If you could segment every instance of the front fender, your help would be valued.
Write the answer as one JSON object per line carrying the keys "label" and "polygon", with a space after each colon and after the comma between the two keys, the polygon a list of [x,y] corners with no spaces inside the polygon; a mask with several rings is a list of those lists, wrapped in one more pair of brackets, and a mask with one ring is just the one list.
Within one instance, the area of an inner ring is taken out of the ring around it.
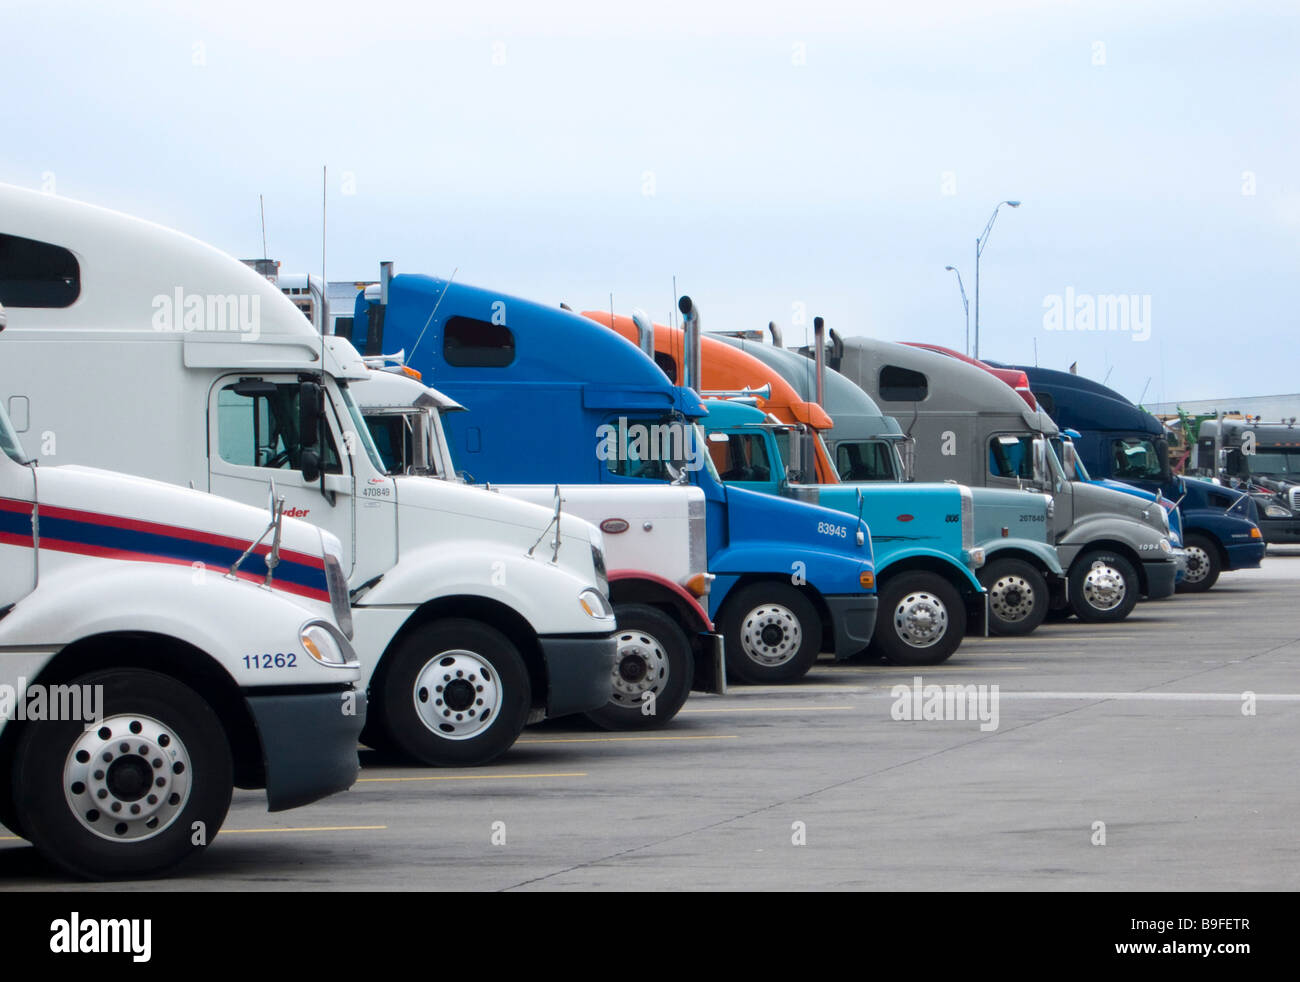
{"label": "front fender", "polygon": [[399,561],[371,588],[356,598],[357,607],[396,607],[413,609],[444,596],[474,595],[497,602],[517,612],[538,636],[598,633],[607,634],[615,629],[614,617],[595,619],[584,613],[577,596],[586,588],[597,589],[596,584],[575,576],[567,568],[549,563],[550,552],[540,547],[532,558],[521,552],[506,550],[492,542],[468,540],[437,544],[404,551]]}
{"label": "front fender", "polygon": [[1070,546],[1077,549],[1096,541],[1109,539],[1126,544],[1138,555],[1150,553],[1166,535],[1141,522],[1113,515],[1100,515],[1082,519],[1069,529],[1059,542],[1057,546]]}
{"label": "front fender", "polygon": [[724,548],[710,558],[710,572],[717,574],[726,585],[720,590],[717,582],[710,596],[710,609],[716,612],[725,592],[736,578],[748,574],[767,574],[799,580],[823,595],[874,594],[874,587],[864,590],[859,577],[864,572],[875,572],[873,561],[868,556],[856,557],[814,548],[797,548],[778,542],[748,542],[743,545]]}
{"label": "front fender", "polygon": [[1042,563],[1050,573],[1058,576],[1065,575],[1056,548],[1042,542],[1021,538],[1010,537],[995,539],[988,543],[977,543],[986,551],[986,563],[1002,553],[1012,550],[1026,552],[1032,555]]}
{"label": "front fender", "polygon": [[[21,601],[0,624],[0,641],[7,646],[39,645],[59,650],[81,639],[112,633],[143,632],[174,638],[208,654],[242,688],[255,686],[332,684],[358,681],[360,674],[358,666],[329,668],[307,655],[300,641],[300,629],[309,620],[321,619],[317,612],[283,595],[242,580],[230,580],[218,571],[149,564],[125,564],[87,577],[84,565],[42,576],[37,590]],[[278,653],[296,653],[294,667],[260,669],[246,664],[244,657]]]}
{"label": "front fender", "polygon": [[954,561],[951,555],[943,551],[927,547],[912,546],[905,552],[892,555],[877,567],[877,576],[884,577],[891,567],[910,560],[922,557],[939,561],[960,574],[975,593],[982,593],[984,589],[972,571],[964,565]]}

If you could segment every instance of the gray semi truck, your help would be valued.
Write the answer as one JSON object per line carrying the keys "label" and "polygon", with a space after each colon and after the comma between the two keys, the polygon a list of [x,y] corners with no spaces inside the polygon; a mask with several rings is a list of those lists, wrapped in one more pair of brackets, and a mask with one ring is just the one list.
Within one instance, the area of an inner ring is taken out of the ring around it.
{"label": "gray semi truck", "polygon": [[1150,501],[1069,478],[1051,445],[1059,430],[1047,414],[1033,408],[1005,382],[979,367],[929,350],[868,338],[837,338],[828,355],[828,365],[858,384],[888,414],[893,415],[914,443],[914,470],[917,481],[954,480],[977,487],[1033,488],[1052,494],[1054,507],[1048,521],[1068,587],[1068,596],[1053,600],[1058,613],[1068,609],[1086,621],[1118,621],[1129,615],[1139,598],[1162,599],[1174,593],[1176,566],[1165,509]]}

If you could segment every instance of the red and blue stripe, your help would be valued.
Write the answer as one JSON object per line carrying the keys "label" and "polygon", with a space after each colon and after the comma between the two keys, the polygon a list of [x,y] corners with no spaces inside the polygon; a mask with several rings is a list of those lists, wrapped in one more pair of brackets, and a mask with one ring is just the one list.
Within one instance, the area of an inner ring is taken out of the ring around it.
{"label": "red and blue stripe", "polygon": [[[189,566],[199,563],[223,575],[247,548],[250,541],[187,528],[86,511],[42,505],[39,511],[40,548],[49,550],[99,558]],[[330,602],[323,558],[282,549],[272,582],[274,588],[311,599]],[[32,525],[33,503],[0,497],[0,545],[34,546]],[[259,582],[265,581],[270,546],[263,543],[243,562],[237,574],[242,579]]]}

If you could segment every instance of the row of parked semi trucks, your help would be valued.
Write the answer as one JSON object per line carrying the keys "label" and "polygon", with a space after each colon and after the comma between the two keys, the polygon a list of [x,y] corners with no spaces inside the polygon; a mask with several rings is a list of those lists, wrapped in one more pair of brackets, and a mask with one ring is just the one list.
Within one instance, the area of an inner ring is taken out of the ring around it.
{"label": "row of parked semi trucks", "polygon": [[823,333],[801,351],[738,334],[704,335],[696,305],[681,298],[682,327],[546,304],[381,265],[379,279],[331,312],[324,283],[240,262],[182,234],[120,214],[19,188],[0,187],[0,356],[3,591],[0,601],[0,682],[18,692],[102,686],[94,721],[0,714],[0,821],[80,875],[116,875],[165,869],[206,844],[223,822],[233,787],[265,788],[270,809],[293,807],[345,788],[356,778],[356,740],[429,765],[482,765],[508,750],[528,722],[579,713],[610,729],[667,725],[692,691],[723,692],[731,682],[795,682],[823,652],[924,666],[946,661],[968,633],[1027,634],[1049,617],[1121,621],[1138,601],[1211,586],[1219,570],[1258,565],[1265,551],[1249,495],[1184,478],[1121,485],[1092,453],[1084,417],[1063,417],[1025,372],[973,362],[954,353]]}

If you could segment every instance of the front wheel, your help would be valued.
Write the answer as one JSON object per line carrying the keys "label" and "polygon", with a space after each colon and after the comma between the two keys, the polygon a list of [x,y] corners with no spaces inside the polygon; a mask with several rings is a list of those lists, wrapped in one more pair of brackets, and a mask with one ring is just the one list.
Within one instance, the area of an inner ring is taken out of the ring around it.
{"label": "front wheel", "polygon": [[1123,556],[1104,550],[1094,550],[1079,557],[1070,569],[1069,586],[1071,607],[1080,620],[1086,622],[1116,622],[1125,619],[1133,609],[1139,599],[1140,583],[1133,565]]}
{"label": "front wheel", "polygon": [[1002,636],[1022,636],[1033,632],[1047,616],[1049,601],[1046,579],[1040,571],[1027,561],[1012,558],[994,559],[979,571],[978,578],[989,594],[990,633]]}
{"label": "front wheel", "polygon": [[605,729],[615,730],[652,728],[664,725],[675,717],[687,699],[693,674],[693,661],[689,641],[681,626],[661,610],[642,604],[624,604],[614,606],[618,625],[616,663],[613,670],[611,699],[604,707],[585,714],[589,719]]}
{"label": "front wheel", "polygon": [[902,574],[888,581],[880,590],[880,604],[871,647],[895,664],[913,666],[938,664],[947,660],[959,646],[966,631],[966,612],[960,592],[944,578],[933,573],[914,572]]}
{"label": "front wheel", "polygon": [[223,727],[209,704],[189,687],[168,676],[144,670],[122,669],[86,674],[70,684],[76,687],[102,687],[102,720],[88,726],[81,719],[27,723],[18,744],[13,775],[14,806],[22,830],[44,856],[74,875],[92,879],[151,876],[166,872],[211,844],[225,819],[234,787],[232,757]]}
{"label": "front wheel", "polygon": [[1207,591],[1213,587],[1220,575],[1222,566],[1216,546],[1208,537],[1197,533],[1188,533],[1184,539],[1187,567],[1183,581],[1177,584],[1176,591],[1184,593],[1197,593]]}
{"label": "front wheel", "polygon": [[371,696],[382,703],[382,722],[393,747],[406,756],[430,766],[477,766],[493,760],[512,746],[525,725],[532,700],[527,669],[516,646],[500,631],[479,622],[463,618],[428,623],[411,631],[391,654],[392,662],[385,670],[380,692]]}
{"label": "front wheel", "polygon": [[756,582],[739,589],[724,601],[718,622],[724,636],[726,664],[729,674],[744,682],[778,684],[796,681],[808,672],[820,652],[822,636],[822,622],[812,603],[794,587],[782,582]]}

